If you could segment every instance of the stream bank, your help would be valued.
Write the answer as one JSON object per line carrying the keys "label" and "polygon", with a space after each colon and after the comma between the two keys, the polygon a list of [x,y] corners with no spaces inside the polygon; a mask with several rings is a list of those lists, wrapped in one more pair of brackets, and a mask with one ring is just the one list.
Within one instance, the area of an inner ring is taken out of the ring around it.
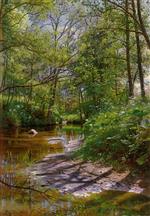
{"label": "stream bank", "polygon": [[128,170],[120,172],[114,170],[112,167],[108,166],[107,167],[99,163],[93,163],[93,162],[74,159],[72,156],[72,151],[79,148],[79,144],[78,140],[71,140],[68,145],[65,145],[64,152],[55,154],[50,154],[46,156],[31,167],[27,171],[34,183],[37,183],[42,186],[51,189],[55,189],[59,190],[62,194],[72,194],[79,197],[85,197],[90,195],[94,193],[99,193],[106,190],[112,190],[130,192],[147,195],[150,196],[150,187],[148,182],[150,182],[150,177],[147,173],[146,182],[140,172],[139,174],[132,173]]}

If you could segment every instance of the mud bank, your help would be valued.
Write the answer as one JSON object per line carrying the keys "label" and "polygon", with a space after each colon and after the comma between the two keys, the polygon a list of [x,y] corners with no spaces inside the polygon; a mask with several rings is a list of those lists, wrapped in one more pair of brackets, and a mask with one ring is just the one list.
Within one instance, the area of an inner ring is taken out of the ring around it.
{"label": "mud bank", "polygon": [[69,154],[65,153],[60,154],[48,155],[28,169],[27,171],[31,178],[33,182],[45,187],[52,189],[58,189],[62,194],[67,193],[72,194],[76,196],[87,196],[93,193],[99,193],[106,190],[111,190],[124,191],[138,193],[142,193],[150,196],[150,190],[141,185],[142,181],[141,177],[132,175],[129,171],[121,172],[114,171],[112,167],[106,167],[100,164],[78,160],[73,160]]}

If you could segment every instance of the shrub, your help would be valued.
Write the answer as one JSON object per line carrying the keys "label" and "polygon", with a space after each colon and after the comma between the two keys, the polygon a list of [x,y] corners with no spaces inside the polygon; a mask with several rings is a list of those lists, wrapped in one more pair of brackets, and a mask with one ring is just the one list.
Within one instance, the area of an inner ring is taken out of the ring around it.
{"label": "shrub", "polygon": [[49,120],[46,115],[46,111],[41,109],[39,106],[36,106],[31,104],[27,104],[21,101],[21,102],[14,100],[8,105],[10,106],[5,106],[5,104],[4,103],[3,121],[3,125],[6,126],[34,126],[44,126],[49,124],[53,124],[57,122],[60,122],[60,117],[59,113],[55,107],[54,109],[53,107],[52,112]]}
{"label": "shrub", "polygon": [[67,123],[75,123],[79,124],[81,122],[80,115],[78,114],[65,114],[67,115],[63,115],[63,120],[67,121]]}
{"label": "shrub", "polygon": [[84,129],[85,133],[85,143],[83,147],[79,152],[84,158],[94,160],[98,159],[106,162],[112,163],[117,161],[120,162],[131,162],[136,163],[140,165],[143,165],[149,162],[150,150],[150,108],[149,104],[143,104],[133,103],[125,107],[121,108],[112,110],[112,111],[100,113],[96,116],[85,123]]}

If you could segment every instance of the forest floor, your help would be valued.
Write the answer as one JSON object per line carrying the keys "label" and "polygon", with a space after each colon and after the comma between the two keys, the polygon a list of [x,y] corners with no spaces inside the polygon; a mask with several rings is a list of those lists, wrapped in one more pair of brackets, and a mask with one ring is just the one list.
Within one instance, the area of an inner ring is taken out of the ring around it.
{"label": "forest floor", "polygon": [[[66,151],[65,153],[55,154],[51,154],[44,157],[43,159],[27,169],[27,171],[33,181],[34,184],[37,183],[43,187],[51,188],[54,189],[58,189],[61,193],[68,194],[72,194],[76,196],[87,196],[93,193],[97,193],[101,192],[105,190],[114,190],[125,191],[129,192],[140,193],[150,196],[150,184],[149,186],[150,179],[150,175],[147,171],[147,174],[143,173],[134,173],[128,170],[124,171],[119,171],[121,172],[115,170],[111,167],[107,167],[98,163],[89,162],[75,159],[72,158],[70,154]],[[75,146],[75,142],[73,140],[73,146]]]}

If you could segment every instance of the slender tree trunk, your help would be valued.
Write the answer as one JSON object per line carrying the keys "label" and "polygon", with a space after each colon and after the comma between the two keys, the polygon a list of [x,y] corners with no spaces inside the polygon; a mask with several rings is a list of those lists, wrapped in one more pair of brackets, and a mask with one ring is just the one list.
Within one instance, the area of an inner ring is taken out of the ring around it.
{"label": "slender tree trunk", "polygon": [[30,73],[31,83],[30,94],[29,98],[30,96],[30,101],[32,104],[32,99],[33,89],[32,84],[33,72],[34,68],[33,70],[33,63],[31,63],[31,69]]}
{"label": "slender tree trunk", "polygon": [[107,9],[108,1],[106,0],[104,0],[105,11]]}
{"label": "slender tree trunk", "polygon": [[[3,7],[4,5],[3,0],[0,0],[0,50],[4,50],[3,49],[4,43],[3,26]],[[0,88],[2,88],[3,81],[4,71],[5,67],[4,66],[5,61],[4,54],[4,52],[2,51],[0,53]]]}
{"label": "slender tree trunk", "polygon": [[118,95],[118,86],[117,77],[116,75],[115,82],[115,93],[117,97]]}
{"label": "slender tree trunk", "polygon": [[[150,38],[145,27],[141,12],[141,0],[136,0],[137,4],[137,16],[136,16],[138,19],[140,24],[141,30],[145,39],[147,43],[148,48],[150,49]],[[133,3],[135,1],[132,0],[132,3],[133,4],[135,5],[135,3]]]}
{"label": "slender tree trunk", "polygon": [[80,117],[80,121],[82,125],[83,123],[83,116],[82,103],[83,103],[82,99],[83,99],[82,95],[82,91],[80,87],[79,88],[79,105]]}
{"label": "slender tree trunk", "polygon": [[[48,110],[47,117],[49,120],[51,113],[51,107],[55,104],[56,92],[57,85],[58,81],[58,73],[57,69],[53,69],[56,70],[54,72],[55,78],[53,82],[54,82],[52,86],[52,96],[49,101]],[[51,95],[51,92],[50,93]]]}
{"label": "slender tree trunk", "polygon": [[92,95],[93,104],[96,110],[97,102],[97,100],[95,92],[95,77],[93,72],[91,72],[92,80],[92,86],[94,87],[92,87],[94,91]]}
{"label": "slender tree trunk", "polygon": [[52,107],[55,103],[56,95],[56,91],[58,79],[57,74],[54,81],[54,83],[52,95]]}
{"label": "slender tree trunk", "polygon": [[52,89],[52,98],[50,98],[49,105],[48,104],[48,109],[47,118],[50,119],[51,112],[51,108],[55,103],[56,93],[57,83],[57,79],[55,79]]}
{"label": "slender tree trunk", "polygon": [[[4,49],[3,48],[4,39],[3,36],[3,22],[2,18],[3,14],[3,2],[4,1],[0,0],[0,50]],[[1,50],[0,55],[0,90],[2,87],[3,82],[4,70],[4,54]],[[3,107],[2,100],[2,92],[0,95],[0,123],[2,119],[2,111]]]}
{"label": "slender tree trunk", "polygon": [[[144,79],[144,75],[142,65],[142,56],[140,42],[140,37],[138,31],[138,27],[136,23],[137,22],[134,22],[135,30],[136,43],[137,49],[137,61],[139,74],[140,84],[141,92],[141,96],[144,100],[145,96],[145,92]],[[133,14],[136,19],[137,17],[136,11],[135,4],[134,0],[132,0],[132,4]]]}
{"label": "slender tree trunk", "polygon": [[[131,72],[130,57],[130,38],[129,23],[129,17],[127,13],[125,14],[126,18],[126,57],[127,67],[128,83],[128,93],[129,97],[133,97],[134,96],[133,91],[133,85]],[[128,8],[129,3],[128,0],[126,0],[125,3],[126,11],[128,12],[129,9]]]}

